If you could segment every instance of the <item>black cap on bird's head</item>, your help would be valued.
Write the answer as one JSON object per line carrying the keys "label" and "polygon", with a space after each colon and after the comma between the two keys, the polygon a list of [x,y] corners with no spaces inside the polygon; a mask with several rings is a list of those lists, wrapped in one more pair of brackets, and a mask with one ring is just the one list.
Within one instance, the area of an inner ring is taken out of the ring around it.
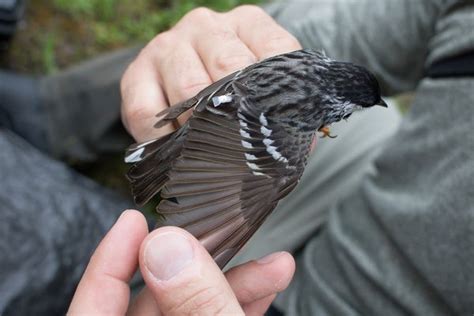
{"label": "black cap on bird's head", "polygon": [[319,93],[323,95],[323,100],[326,104],[326,117],[325,124],[329,124],[338,120],[347,118],[356,110],[363,108],[368,108],[376,105],[386,107],[388,106],[381,97],[380,86],[375,76],[365,68],[348,62],[341,62],[333,60],[320,54],[316,54],[317,58],[315,70],[316,77],[320,91]]}
{"label": "black cap on bird's head", "polygon": [[380,94],[380,88],[377,80],[373,74],[366,69],[360,66],[348,63],[340,63],[345,70],[340,73],[340,79],[343,83],[343,89],[341,89],[340,93],[343,98],[362,107],[370,107],[376,105],[387,105],[383,101]]}
{"label": "black cap on bird's head", "polygon": [[376,105],[386,106],[386,104],[381,97],[379,83],[373,74],[363,67],[351,63],[332,61],[327,66],[327,71],[325,72],[323,77],[326,82],[327,91],[326,92],[334,98],[344,102],[350,103],[364,108]]}

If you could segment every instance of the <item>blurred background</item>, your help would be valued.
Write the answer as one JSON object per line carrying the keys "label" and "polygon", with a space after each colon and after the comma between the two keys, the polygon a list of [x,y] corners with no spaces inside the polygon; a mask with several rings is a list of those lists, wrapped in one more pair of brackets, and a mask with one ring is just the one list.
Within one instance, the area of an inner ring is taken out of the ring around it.
{"label": "blurred background", "polygon": [[[258,0],[43,0],[25,1],[25,7],[24,14],[17,26],[17,30],[8,47],[3,44],[0,67],[22,72],[40,74],[50,74],[98,54],[118,48],[146,42],[158,33],[170,27],[187,12],[196,7],[201,6],[209,7],[219,11],[224,11],[244,3],[258,3]],[[12,3],[16,0],[0,0],[5,3]]]}
{"label": "blurred background", "polygon": [[[240,4],[254,4],[262,1],[254,0],[36,0],[32,1],[18,0],[0,0],[0,20],[4,19],[0,24],[0,69],[28,74],[43,75],[53,74],[61,70],[103,53],[130,46],[144,44],[160,32],[167,29],[178,21],[182,16],[195,7],[204,6],[220,11],[228,10]],[[67,162],[75,169],[102,184],[129,196],[129,187],[124,175],[129,167],[123,163],[123,155],[118,154],[104,157],[92,163]],[[12,32],[12,36],[1,36],[2,30],[4,34]]]}

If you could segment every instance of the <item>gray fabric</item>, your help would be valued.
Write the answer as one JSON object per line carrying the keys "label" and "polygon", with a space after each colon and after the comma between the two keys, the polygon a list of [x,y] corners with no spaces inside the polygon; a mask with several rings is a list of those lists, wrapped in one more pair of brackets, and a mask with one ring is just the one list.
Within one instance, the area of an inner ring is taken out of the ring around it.
{"label": "gray fabric", "polygon": [[65,313],[73,293],[94,248],[122,211],[133,204],[125,199],[103,188],[66,167],[61,163],[52,160],[14,134],[0,128],[0,159],[2,163],[0,169],[2,181],[0,196],[0,315],[60,315]]}
{"label": "gray fabric", "polygon": [[[474,49],[474,1],[429,0],[423,1],[401,0],[366,1],[342,0],[294,1],[271,6],[268,10],[307,47],[324,49],[329,56],[365,64],[381,78],[386,95],[417,88],[415,102],[394,136],[384,142],[372,165],[372,172],[364,175],[348,197],[335,200],[329,211],[327,223],[307,243],[297,257],[297,274],[289,289],[277,299],[277,306],[288,315],[472,315],[474,308],[474,193],[474,78],[420,80],[424,68],[436,60]],[[291,209],[280,209],[279,212],[295,212]]]}
{"label": "gray fabric", "polygon": [[[77,284],[98,242],[125,208],[134,207],[133,202],[102,187],[42,153],[8,130],[0,129],[0,175],[2,179],[0,198],[0,315],[63,315],[66,311]],[[49,139],[54,156],[76,160],[90,160],[104,153],[122,152],[132,141],[120,124],[120,101],[119,82],[124,69],[137,53],[137,48],[130,48],[103,56],[41,80],[41,101],[47,108],[48,121],[43,123],[49,127]],[[137,275],[132,282],[132,292],[136,292],[143,283]]]}
{"label": "gray fabric", "polygon": [[127,66],[136,56],[140,48],[134,47],[116,51],[88,61],[54,75],[43,78],[40,83],[41,101],[47,107],[48,119],[48,136],[52,155],[59,158],[77,161],[92,161],[102,154],[121,152],[134,141],[127,133],[120,122],[120,106],[121,102],[120,89],[120,79]]}

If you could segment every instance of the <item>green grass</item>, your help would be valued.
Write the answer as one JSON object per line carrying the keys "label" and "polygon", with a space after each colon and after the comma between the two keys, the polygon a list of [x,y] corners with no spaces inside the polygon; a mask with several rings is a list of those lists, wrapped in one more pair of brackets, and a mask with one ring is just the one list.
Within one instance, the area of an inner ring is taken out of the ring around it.
{"label": "green grass", "polygon": [[55,33],[49,33],[45,35],[44,34],[44,39],[40,42],[43,44],[41,50],[40,50],[42,55],[41,58],[42,67],[43,67],[46,73],[52,73],[57,71],[57,68],[55,56],[56,38],[54,34]]}
{"label": "green grass", "polygon": [[92,57],[100,53],[123,47],[146,42],[162,31],[167,29],[177,22],[184,14],[198,6],[205,6],[220,11],[228,10],[240,4],[261,2],[257,0],[180,0],[176,1],[168,0],[35,0],[28,3],[25,22],[16,35],[10,48],[0,61],[0,67],[27,73],[49,74],[88,58]]}

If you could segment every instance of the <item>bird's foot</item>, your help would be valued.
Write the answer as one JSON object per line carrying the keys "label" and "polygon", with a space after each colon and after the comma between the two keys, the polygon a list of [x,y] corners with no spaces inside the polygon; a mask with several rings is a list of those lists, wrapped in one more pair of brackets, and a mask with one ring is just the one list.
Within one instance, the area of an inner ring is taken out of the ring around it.
{"label": "bird's foot", "polygon": [[328,137],[331,138],[335,138],[338,136],[336,135],[332,135],[330,134],[330,130],[328,126],[323,126],[325,127],[320,128],[318,131],[322,133],[321,139],[322,138]]}

